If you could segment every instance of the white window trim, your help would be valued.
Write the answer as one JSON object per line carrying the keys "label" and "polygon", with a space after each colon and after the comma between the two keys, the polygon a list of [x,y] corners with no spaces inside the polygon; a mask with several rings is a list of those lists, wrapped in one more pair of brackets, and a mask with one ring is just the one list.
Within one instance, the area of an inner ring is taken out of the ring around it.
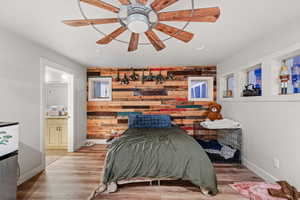
{"label": "white window trim", "polygon": [[[91,101],[112,101],[112,77],[99,77],[97,78],[89,78],[88,81],[89,90],[88,93],[88,100]],[[109,98],[105,99],[101,99],[93,98],[92,96],[92,92],[91,88],[93,88],[92,83],[93,82],[95,81],[108,81],[109,83]]]}
{"label": "white window trim", "polygon": [[[214,78],[212,77],[188,77],[188,100],[191,101],[213,101],[214,99]],[[207,81],[208,83],[208,98],[192,98],[191,92],[190,87],[191,89],[191,82],[194,81]]]}

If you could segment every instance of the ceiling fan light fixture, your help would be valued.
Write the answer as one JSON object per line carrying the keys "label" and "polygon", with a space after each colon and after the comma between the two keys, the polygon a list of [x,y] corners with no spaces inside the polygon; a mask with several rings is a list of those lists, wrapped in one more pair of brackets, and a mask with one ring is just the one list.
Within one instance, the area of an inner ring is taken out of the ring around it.
{"label": "ceiling fan light fixture", "polygon": [[142,14],[137,13],[135,14],[131,14],[127,19],[127,26],[130,31],[136,33],[143,33],[149,30],[150,26],[148,17]]}
{"label": "ceiling fan light fixture", "polygon": [[[98,32],[105,36],[96,42],[99,45],[109,44],[113,40],[123,43],[128,44],[128,52],[136,51],[139,45],[152,45],[157,51],[161,51],[166,47],[164,42],[172,38],[175,38],[186,43],[190,42],[193,38],[194,34],[185,30],[190,23],[191,22],[205,22],[212,23],[217,21],[220,15],[220,7],[201,8],[195,9],[194,4],[195,0],[191,0],[191,10],[181,10],[162,12],[160,11],[178,2],[180,0],[135,0],[133,3],[132,0],[118,0],[122,4],[119,8],[112,5],[101,0],[77,0],[80,11],[84,19],[74,20],[66,20],[62,21],[67,25],[75,27],[87,26],[91,26]],[[103,18],[89,19],[84,12],[82,7],[81,2],[109,11],[118,15],[114,18]],[[119,23],[120,27],[108,34],[103,32],[97,27],[94,25],[108,24],[112,24],[115,23]],[[185,25],[181,29],[162,23],[163,21],[172,22],[185,22]],[[132,31],[130,41],[129,41],[119,39],[117,38],[127,30]],[[154,29],[170,36],[167,38],[162,40],[154,31]],[[144,33],[147,38],[148,38],[149,42],[139,42],[140,33]],[[200,46],[197,50],[203,50]]]}

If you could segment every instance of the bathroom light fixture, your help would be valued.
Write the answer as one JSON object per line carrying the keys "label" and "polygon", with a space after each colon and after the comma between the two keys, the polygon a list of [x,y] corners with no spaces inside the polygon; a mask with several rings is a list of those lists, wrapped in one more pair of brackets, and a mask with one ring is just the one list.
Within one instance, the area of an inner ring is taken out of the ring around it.
{"label": "bathroom light fixture", "polygon": [[61,78],[66,81],[68,81],[68,76],[66,74],[62,74]]}

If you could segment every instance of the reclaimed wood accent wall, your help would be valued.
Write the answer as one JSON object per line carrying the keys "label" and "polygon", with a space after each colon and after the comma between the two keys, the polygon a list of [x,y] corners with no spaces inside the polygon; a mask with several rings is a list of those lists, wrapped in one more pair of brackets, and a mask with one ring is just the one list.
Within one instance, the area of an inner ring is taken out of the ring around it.
{"label": "reclaimed wood accent wall", "polygon": [[[207,115],[209,102],[188,102],[188,77],[214,77],[214,96],[216,100],[216,66],[188,66],[186,67],[152,67],[144,68],[146,76],[150,68],[153,75],[161,73],[163,76],[167,76],[169,72],[174,74],[176,78],[157,85],[155,81],[142,83],[141,79],[137,81],[132,81],[127,85],[123,85],[119,82],[115,80],[119,71],[121,79],[126,72],[127,76],[132,75],[132,69],[128,68],[88,68],[87,73],[87,78],[106,76],[113,77],[113,86],[112,101],[104,102],[93,102],[91,101],[87,103],[88,131],[88,139],[107,139],[113,130],[122,131],[127,130],[128,115],[132,113],[155,114],[167,114],[171,116],[173,121],[190,134],[194,134],[194,130],[198,128],[197,123],[207,119]],[[135,69],[135,71],[141,78],[143,69]]]}

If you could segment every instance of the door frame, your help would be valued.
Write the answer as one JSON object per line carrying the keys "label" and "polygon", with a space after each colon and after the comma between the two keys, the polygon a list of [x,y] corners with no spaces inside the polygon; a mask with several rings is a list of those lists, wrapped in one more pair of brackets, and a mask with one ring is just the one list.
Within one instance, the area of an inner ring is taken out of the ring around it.
{"label": "door frame", "polygon": [[45,143],[45,139],[46,123],[45,116],[47,108],[47,103],[46,99],[47,91],[46,80],[45,76],[46,68],[48,67],[54,70],[68,74],[70,78],[68,85],[68,109],[69,117],[70,117],[68,121],[68,152],[74,152],[75,150],[75,145],[74,147],[75,142],[74,121],[74,74],[67,68],[61,65],[44,58],[40,58],[40,86],[41,90],[40,103],[40,120],[41,124],[40,129],[40,144],[41,144],[40,148],[42,155],[42,165],[45,170],[46,166],[46,162],[45,160],[46,156],[45,152],[46,148]]}

